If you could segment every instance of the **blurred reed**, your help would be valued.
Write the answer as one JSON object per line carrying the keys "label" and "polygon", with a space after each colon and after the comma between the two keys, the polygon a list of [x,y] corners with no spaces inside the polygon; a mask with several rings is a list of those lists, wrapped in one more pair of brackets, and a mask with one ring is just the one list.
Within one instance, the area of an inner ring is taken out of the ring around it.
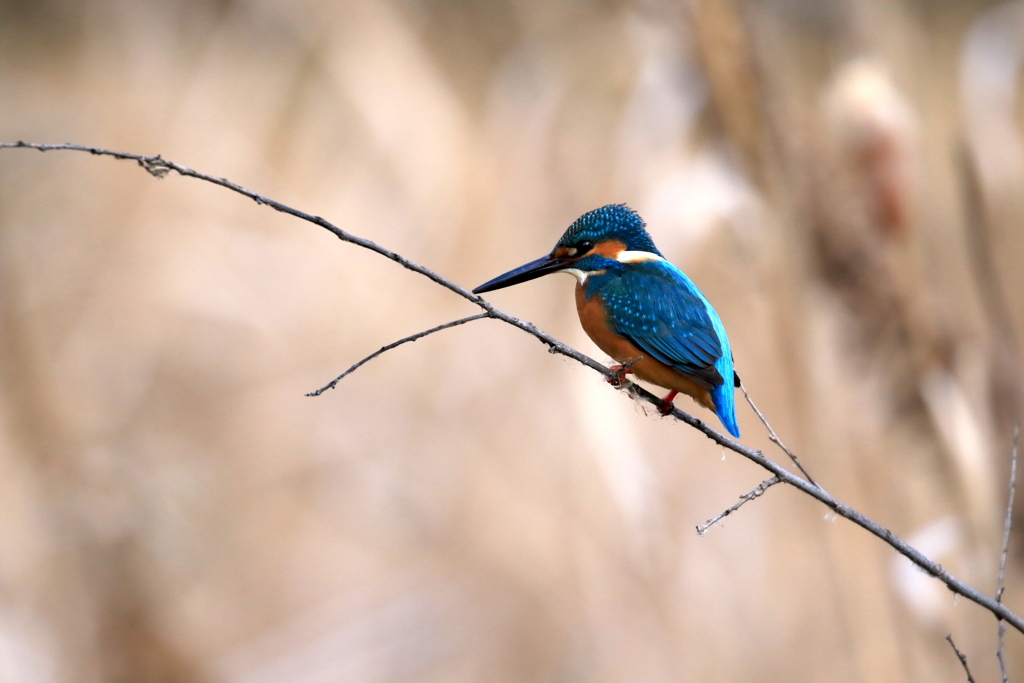
{"label": "blurred reed", "polygon": [[[943,637],[951,631],[978,679],[995,679],[995,625],[872,539],[777,486],[700,539],[693,529],[764,477],[681,426],[657,419],[529,339],[486,321],[449,330],[384,355],[317,400],[302,397],[384,343],[475,311],[411,273],[224,192],[103,160],[2,153],[0,172],[0,681],[957,681],[964,675]],[[603,203],[627,201],[644,215],[657,242],[710,296],[729,329],[743,382],[817,480],[980,588],[994,587],[1011,433],[1021,414],[1023,156],[1019,86],[1024,3],[851,0],[701,0],[661,2],[155,0],[2,0],[0,13],[0,139],[87,143],[163,156],[229,178],[384,244],[470,287],[547,250],[571,219]],[[597,356],[575,320],[569,282],[552,278],[494,294],[495,303]],[[1019,533],[1012,544],[1006,601],[1021,609]],[[743,408],[744,443],[770,447],[752,412]],[[1024,667],[1019,639],[1009,634],[1011,673]]]}

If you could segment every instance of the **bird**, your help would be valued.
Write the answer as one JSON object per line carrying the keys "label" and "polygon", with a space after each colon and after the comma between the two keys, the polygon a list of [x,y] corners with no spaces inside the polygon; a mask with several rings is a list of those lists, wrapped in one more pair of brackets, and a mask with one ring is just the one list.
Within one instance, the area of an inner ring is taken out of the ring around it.
{"label": "bird", "polygon": [[598,347],[616,361],[610,383],[623,386],[626,374],[669,390],[657,408],[662,415],[671,414],[677,394],[687,394],[700,405],[715,412],[725,428],[736,438],[741,437],[735,414],[734,388],[741,386],[725,327],[712,305],[692,281],[658,250],[638,213],[624,204],[610,204],[585,213],[569,226],[549,254],[493,278],[472,290],[478,295],[536,279],[549,273],[564,272],[576,278],[575,299],[581,326]]}

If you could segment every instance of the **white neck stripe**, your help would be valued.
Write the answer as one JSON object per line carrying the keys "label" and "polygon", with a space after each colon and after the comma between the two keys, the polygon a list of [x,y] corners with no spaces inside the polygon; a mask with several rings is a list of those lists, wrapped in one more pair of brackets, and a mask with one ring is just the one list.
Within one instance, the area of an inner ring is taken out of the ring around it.
{"label": "white neck stripe", "polygon": [[618,254],[616,258],[619,262],[629,264],[647,261],[663,261],[664,258],[654,253],[643,251],[623,251]]}

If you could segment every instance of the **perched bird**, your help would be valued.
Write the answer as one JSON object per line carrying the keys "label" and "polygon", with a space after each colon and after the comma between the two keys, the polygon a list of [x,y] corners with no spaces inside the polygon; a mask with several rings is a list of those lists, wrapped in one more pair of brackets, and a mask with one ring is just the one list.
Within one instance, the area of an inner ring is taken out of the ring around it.
{"label": "perched bird", "polygon": [[733,437],[741,436],[735,418],[734,387],[741,385],[733,367],[733,357],[724,327],[715,310],[690,279],[658,251],[638,214],[623,204],[605,206],[584,214],[567,229],[550,254],[494,278],[473,290],[478,294],[525,282],[550,273],[565,272],[577,278],[576,305],[583,328],[597,346],[619,363],[613,383],[621,384],[628,372],[640,379],[671,390],[658,408],[664,414],[671,413],[674,397],[683,392],[716,414]]}

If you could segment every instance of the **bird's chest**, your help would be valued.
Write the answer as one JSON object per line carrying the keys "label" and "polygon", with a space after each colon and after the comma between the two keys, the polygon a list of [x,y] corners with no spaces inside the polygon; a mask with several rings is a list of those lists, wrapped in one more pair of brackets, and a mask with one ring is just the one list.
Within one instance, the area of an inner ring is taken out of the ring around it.
{"label": "bird's chest", "polygon": [[583,329],[599,348],[620,363],[631,361],[642,355],[636,347],[629,341],[613,332],[608,322],[607,314],[599,293],[595,293],[588,299],[583,286],[576,284],[575,295],[578,315]]}

